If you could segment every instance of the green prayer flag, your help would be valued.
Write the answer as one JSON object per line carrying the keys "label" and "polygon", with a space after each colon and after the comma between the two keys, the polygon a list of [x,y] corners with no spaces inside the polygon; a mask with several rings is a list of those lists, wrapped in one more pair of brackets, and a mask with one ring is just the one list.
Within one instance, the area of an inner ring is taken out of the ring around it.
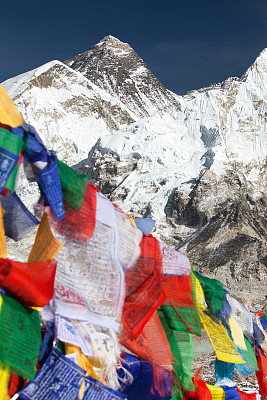
{"label": "green prayer flag", "polygon": [[245,334],[244,335],[244,339],[247,350],[239,349],[238,349],[241,356],[246,363],[255,370],[258,370],[257,362],[254,350],[255,346],[253,344]]}
{"label": "green prayer flag", "polygon": [[[18,169],[18,164],[17,162],[20,153],[23,146],[23,140],[18,136],[14,134],[3,128],[0,128],[0,148],[5,150],[9,153],[10,157],[6,155],[6,165],[8,162],[11,167],[12,171],[6,183],[5,182],[5,187],[9,189],[13,192],[14,190],[16,177]],[[14,159],[11,155],[15,155]],[[14,161],[15,162],[15,167],[14,165]],[[12,163],[11,165],[11,161],[12,159]],[[17,160],[15,161],[15,159],[16,158]]]}
{"label": "green prayer flag", "polygon": [[[174,358],[173,367],[177,377],[176,380],[174,376],[174,382],[178,379],[179,382],[184,389],[191,391],[195,391],[194,385],[192,381],[191,373],[192,363],[194,355],[194,349],[192,335],[191,333],[180,331],[174,331],[168,326],[168,321],[165,317],[163,310],[160,307],[157,311],[169,342],[170,347]],[[179,386],[176,385],[172,398],[176,400],[180,399],[180,395]]]}
{"label": "green prayer flag", "polygon": [[[163,312],[164,316],[168,323],[168,325],[172,330],[185,332],[189,332],[187,328],[191,328],[193,332],[199,336],[201,336],[201,324],[198,312],[196,308],[192,307],[175,307],[175,310],[172,306],[166,305],[160,307]],[[185,325],[184,320],[186,323]]]}
{"label": "green prayer flag", "polygon": [[38,311],[29,308],[22,305],[14,299],[7,296],[2,296],[2,304],[0,316],[0,366],[4,369],[6,369],[15,374],[33,380],[35,373],[35,369],[41,344],[41,325]]}
{"label": "green prayer flag", "polygon": [[89,175],[79,174],[77,173],[71,168],[61,161],[57,159],[57,163],[60,180],[63,196],[64,201],[67,202],[71,210],[78,210],[82,207],[83,203],[84,197],[90,177]]}
{"label": "green prayer flag", "polygon": [[196,276],[199,281],[204,293],[206,303],[213,314],[218,318],[223,308],[225,296],[225,290],[223,284],[217,280],[206,277],[203,276],[196,272],[194,272]]}

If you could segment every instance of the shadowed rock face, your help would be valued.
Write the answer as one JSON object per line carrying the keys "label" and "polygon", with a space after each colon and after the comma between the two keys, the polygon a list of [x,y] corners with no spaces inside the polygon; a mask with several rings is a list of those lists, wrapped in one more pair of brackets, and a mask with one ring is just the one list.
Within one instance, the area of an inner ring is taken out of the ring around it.
{"label": "shadowed rock face", "polygon": [[[173,237],[171,242],[181,251],[185,251],[194,265],[204,274],[212,274],[224,283],[231,287],[237,283],[255,280],[264,281],[267,277],[267,245],[266,241],[267,233],[267,203],[266,190],[257,199],[253,199],[253,190],[243,176],[234,171],[229,172],[218,182],[209,170],[193,184],[191,192],[187,198],[178,190],[174,190],[167,202],[166,209],[167,220],[173,227]],[[186,238],[178,236],[181,225],[192,228],[192,233],[188,234]],[[266,181],[266,171],[262,179]]]}
{"label": "shadowed rock face", "polygon": [[130,46],[111,36],[107,36],[88,51],[64,62],[69,66],[80,73],[98,86],[106,91],[113,96],[119,98],[138,118],[147,117],[157,112],[164,113],[179,109],[180,107],[178,96],[166,89],[150,71],[144,62]]}

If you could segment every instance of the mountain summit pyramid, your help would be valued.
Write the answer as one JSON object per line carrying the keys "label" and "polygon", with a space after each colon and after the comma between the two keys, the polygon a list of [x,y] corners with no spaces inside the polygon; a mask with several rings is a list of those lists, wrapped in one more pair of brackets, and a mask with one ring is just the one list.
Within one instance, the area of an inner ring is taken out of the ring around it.
{"label": "mountain summit pyramid", "polygon": [[123,42],[112,36],[107,36],[89,50],[69,60],[65,61],[66,65],[81,73],[93,83],[113,96],[118,98],[122,103],[136,115],[138,119],[150,116],[156,113],[168,113],[180,108],[179,96],[166,89],[151,72],[146,65],[129,44]]}

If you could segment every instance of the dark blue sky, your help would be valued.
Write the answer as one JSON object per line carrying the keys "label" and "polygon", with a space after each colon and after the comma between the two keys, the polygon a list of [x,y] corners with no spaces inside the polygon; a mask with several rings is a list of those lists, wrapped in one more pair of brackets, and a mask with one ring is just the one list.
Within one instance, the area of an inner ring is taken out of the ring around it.
{"label": "dark blue sky", "polygon": [[267,45],[267,0],[133,0],[129,1],[111,0],[0,0],[1,21],[0,26],[0,82],[41,65],[54,59],[63,61],[87,50],[105,36],[110,34],[131,45],[160,81],[169,89],[179,94],[223,80],[230,76],[241,76],[259,54]]}

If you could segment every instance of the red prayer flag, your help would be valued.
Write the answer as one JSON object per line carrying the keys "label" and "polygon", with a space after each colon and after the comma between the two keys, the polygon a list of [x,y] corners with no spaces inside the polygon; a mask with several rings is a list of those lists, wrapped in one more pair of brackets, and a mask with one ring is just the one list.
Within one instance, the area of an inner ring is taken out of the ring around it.
{"label": "red prayer flag", "polygon": [[55,217],[50,207],[46,207],[45,210],[47,213],[50,225],[54,228],[60,233],[66,236],[71,239],[77,240],[81,240],[85,242],[91,237],[94,231],[96,218],[96,206],[97,202],[96,193],[98,191],[92,184],[88,184],[87,189],[85,193],[84,201],[82,207],[78,210],[69,210],[64,201],[65,214],[64,218],[58,221]]}
{"label": "red prayer flag", "polygon": [[126,295],[122,315],[122,321],[126,329],[136,338],[140,335],[145,325],[159,306],[162,304],[165,299],[165,294],[161,289],[160,282],[163,276],[162,271],[162,255],[158,241],[151,235],[147,236],[144,236],[140,244],[141,254],[135,265],[126,271],[125,277],[126,279]]}
{"label": "red prayer flag", "polygon": [[6,259],[0,258],[0,287],[20,301],[24,305],[31,307],[43,307],[50,301],[53,296],[54,290],[54,282],[56,271],[57,262],[53,260],[49,262],[39,262],[27,263],[15,261],[5,258]]}
{"label": "red prayer flag", "polygon": [[236,388],[236,390],[240,396],[241,398],[241,400],[257,400],[257,398],[256,393],[246,393],[241,391],[240,389]]}

